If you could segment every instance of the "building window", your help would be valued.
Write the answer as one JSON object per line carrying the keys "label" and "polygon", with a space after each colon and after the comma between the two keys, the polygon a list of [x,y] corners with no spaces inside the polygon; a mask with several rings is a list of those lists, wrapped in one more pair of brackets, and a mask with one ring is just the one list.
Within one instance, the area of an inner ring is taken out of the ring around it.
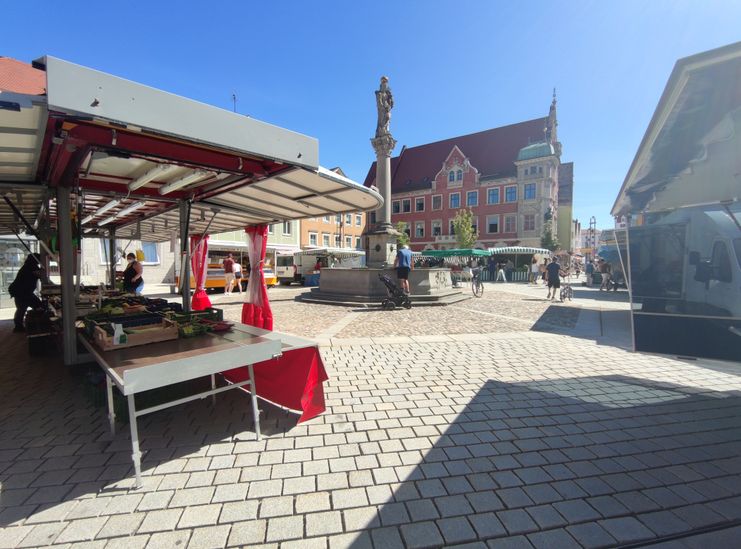
{"label": "building window", "polygon": [[355,217],[355,225],[359,227],[362,225],[362,215],[358,214],[356,214]]}
{"label": "building window", "polygon": [[437,220],[431,222],[432,236],[439,236],[442,234],[441,227],[441,221]]}
{"label": "building window", "polygon": [[361,241],[361,237],[355,237],[355,245],[356,249],[360,249],[362,248]]}
{"label": "building window", "polygon": [[425,235],[425,226],[424,222],[416,222],[415,225],[415,237],[418,238],[423,238]]}
{"label": "building window", "polygon": [[425,201],[424,197],[417,197],[415,200],[415,212],[423,212],[425,208]]}
{"label": "building window", "polygon": [[452,209],[456,208],[460,208],[460,193],[451,193],[450,196],[450,206],[448,206]]}
{"label": "building window", "polygon": [[141,242],[142,250],[144,254],[144,259],[142,263],[147,264],[159,264],[159,259],[157,245],[155,242]]}
{"label": "building window", "polygon": [[452,220],[451,218],[449,221],[449,235],[455,235],[454,222],[453,218]]}
{"label": "building window", "polygon": [[400,201],[396,200],[394,201],[392,201],[392,212],[393,214],[397,214],[400,213],[401,209],[400,208]]}
{"label": "building window", "polygon": [[330,235],[327,233],[322,233],[322,242],[323,246],[328,247],[330,246]]}
{"label": "building window", "polygon": [[500,193],[499,188],[487,188],[487,204],[498,204],[500,201]]}
{"label": "building window", "polygon": [[455,172],[451,170],[449,173],[448,177],[448,181],[450,182],[454,182],[455,180]]}
{"label": "building window", "polygon": [[341,238],[339,234],[335,234],[334,237],[334,246],[336,247],[340,247],[341,245]]}
{"label": "building window", "polygon": [[432,198],[432,210],[441,210],[442,208],[442,195],[433,195]]}
{"label": "building window", "polygon": [[317,233],[309,233],[309,245],[313,246],[317,246],[318,240],[317,235],[318,237]]}
{"label": "building window", "polygon": [[323,222],[328,223],[330,222],[330,217],[329,215],[325,215],[324,217],[323,215]]}
{"label": "building window", "polygon": [[525,214],[523,218],[523,231],[535,231],[535,214]]}
{"label": "building window", "polygon": [[536,183],[529,183],[524,185],[524,200],[534,200],[536,197]]}
{"label": "building window", "polygon": [[474,216],[472,219],[472,229],[474,234],[477,234],[478,230],[478,218]]}
{"label": "building window", "polygon": [[347,225],[352,225],[352,214],[346,214],[345,219],[346,226]]}
{"label": "building window", "polygon": [[268,234],[274,234],[274,226],[275,225],[272,224],[268,225]]}
{"label": "building window", "polygon": [[487,216],[487,233],[492,234],[499,232],[499,228],[500,216],[498,215]]}
{"label": "building window", "polygon": [[372,211],[370,214],[370,224],[376,224],[377,217],[376,216],[376,211]]}
{"label": "building window", "polygon": [[508,186],[505,190],[505,202],[516,202],[517,200],[517,187],[515,186]]}
{"label": "building window", "polygon": [[512,215],[506,215],[505,218],[505,222],[504,233],[516,233],[517,229],[516,216]]}
{"label": "building window", "polygon": [[467,207],[474,207],[478,206],[478,191],[469,191],[468,193],[467,191],[466,203]]}
{"label": "building window", "polygon": [[463,174],[462,170],[458,170],[456,174],[456,180],[458,181],[462,181]]}
{"label": "building window", "polygon": [[289,236],[292,232],[292,229],[291,222],[289,221],[283,223],[283,235]]}
{"label": "building window", "polygon": [[336,216],[335,214],[335,221],[336,225],[340,225],[342,222],[342,216],[341,214],[337,214]]}
{"label": "building window", "polygon": [[348,248],[352,248],[352,236],[346,236],[345,239],[345,247]]}
{"label": "building window", "polygon": [[411,211],[411,199],[403,199],[402,202],[402,212],[405,213],[410,213]]}
{"label": "building window", "polygon": [[543,174],[543,168],[542,166],[538,166],[538,172],[539,174]]}
{"label": "building window", "polygon": [[[109,244],[110,240],[105,238],[99,239],[100,265],[110,265],[110,249]],[[117,264],[121,263],[122,257],[118,256],[119,255],[118,248],[119,242],[114,240],[114,246],[116,250],[114,257],[114,262]]]}

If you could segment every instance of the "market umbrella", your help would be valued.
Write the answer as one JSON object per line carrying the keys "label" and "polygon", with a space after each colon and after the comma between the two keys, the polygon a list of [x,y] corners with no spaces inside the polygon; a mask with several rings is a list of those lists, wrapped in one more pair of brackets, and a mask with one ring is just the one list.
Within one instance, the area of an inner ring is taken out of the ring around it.
{"label": "market umbrella", "polygon": [[191,236],[191,266],[195,281],[195,292],[192,299],[191,306],[192,310],[197,311],[203,310],[211,307],[211,302],[205,290],[204,285],[206,279],[207,269],[208,240],[209,236],[206,235],[202,236]]}
{"label": "market umbrella", "polygon": [[246,298],[242,312],[242,323],[269,330],[273,330],[273,318],[264,281],[263,265],[266,253],[268,230],[268,225],[251,226],[245,229],[248,238],[247,249],[250,265],[250,271]]}

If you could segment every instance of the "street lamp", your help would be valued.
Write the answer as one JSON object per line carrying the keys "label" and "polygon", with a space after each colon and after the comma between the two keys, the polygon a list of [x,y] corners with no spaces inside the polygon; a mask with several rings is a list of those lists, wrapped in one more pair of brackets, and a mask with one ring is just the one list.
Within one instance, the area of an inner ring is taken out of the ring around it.
{"label": "street lamp", "polygon": [[596,217],[591,215],[589,222],[589,231],[590,245],[589,260],[591,261],[593,258],[594,249],[596,245],[596,240],[595,236],[596,230]]}

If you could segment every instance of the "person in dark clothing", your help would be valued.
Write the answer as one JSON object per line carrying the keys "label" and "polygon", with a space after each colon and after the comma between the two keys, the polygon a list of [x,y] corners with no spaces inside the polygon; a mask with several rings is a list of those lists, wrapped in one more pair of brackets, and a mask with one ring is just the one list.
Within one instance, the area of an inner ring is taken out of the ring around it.
{"label": "person in dark clothing", "polygon": [[550,264],[546,268],[546,278],[548,290],[548,298],[555,301],[555,296],[560,287],[561,265],[557,262],[557,257],[553,257]]}
{"label": "person in dark clothing", "polygon": [[8,288],[9,293],[14,299],[16,306],[16,311],[14,316],[15,332],[25,331],[24,320],[25,314],[28,308],[36,308],[42,305],[41,300],[34,294],[37,288],[38,282],[43,275],[43,271],[38,254],[30,254],[26,259],[13,281]]}
{"label": "person in dark clothing", "polygon": [[142,277],[143,273],[143,267],[136,259],[136,255],[130,252],[127,256],[128,266],[124,271],[123,290],[127,293],[134,293],[137,295],[141,295],[144,286],[144,282]]}

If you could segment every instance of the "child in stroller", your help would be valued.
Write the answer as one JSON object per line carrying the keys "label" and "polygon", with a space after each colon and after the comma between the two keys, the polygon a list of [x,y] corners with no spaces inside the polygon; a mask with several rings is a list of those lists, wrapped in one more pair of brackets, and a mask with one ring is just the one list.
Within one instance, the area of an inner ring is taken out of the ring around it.
{"label": "child in stroller", "polygon": [[383,309],[392,310],[396,307],[403,307],[407,309],[410,309],[412,305],[409,296],[400,289],[389,276],[384,274],[379,274],[379,278],[387,288],[388,297],[381,302],[381,304]]}

